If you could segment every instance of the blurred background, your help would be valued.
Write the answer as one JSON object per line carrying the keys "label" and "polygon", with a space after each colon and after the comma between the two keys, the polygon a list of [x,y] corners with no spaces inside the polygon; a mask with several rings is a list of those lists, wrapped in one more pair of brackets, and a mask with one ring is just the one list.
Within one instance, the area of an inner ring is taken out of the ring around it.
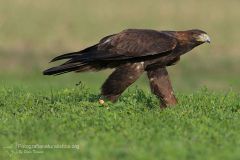
{"label": "blurred background", "polygon": [[[205,87],[214,90],[224,91],[233,90],[239,91],[240,87],[240,55],[239,51],[240,47],[240,31],[239,33],[240,19],[240,0],[233,0],[229,1],[223,0],[148,0],[81,0],[43,0],[39,1],[25,0],[0,0],[0,87],[23,87],[28,88],[34,91],[57,88],[75,87],[75,84],[81,81],[92,90],[98,91],[102,83],[112,70],[80,74],[75,74],[71,73],[66,75],[47,77],[42,75],[42,70],[57,64],[50,64],[48,63],[53,57],[63,53],[77,51],[98,42],[100,38],[110,34],[119,32],[124,29],[129,28],[146,28],[160,30],[185,30],[198,28],[206,31],[210,36],[212,40],[211,45],[203,45],[195,49],[182,57],[180,63],[168,69],[176,92],[191,92],[200,88]],[[136,84],[139,88],[148,89],[148,81],[145,74]]]}

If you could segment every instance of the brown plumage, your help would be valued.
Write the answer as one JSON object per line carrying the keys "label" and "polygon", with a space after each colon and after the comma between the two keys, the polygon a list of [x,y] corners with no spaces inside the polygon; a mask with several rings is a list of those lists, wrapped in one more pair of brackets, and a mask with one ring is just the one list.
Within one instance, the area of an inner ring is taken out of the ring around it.
{"label": "brown plumage", "polygon": [[210,43],[210,39],[206,32],[200,30],[174,31],[160,31],[141,29],[128,29],[118,33],[102,38],[99,43],[80,51],[61,55],[53,59],[51,62],[64,59],[68,59],[66,62],[59,66],[48,69],[43,72],[44,75],[57,75],[73,71],[77,72],[90,71],[96,71],[108,68],[117,68],[108,78],[102,86],[102,96],[112,101],[115,102],[125,89],[137,80],[144,71],[146,71],[148,75],[152,92],[160,98],[161,106],[165,107],[169,105],[173,105],[177,103],[177,101],[173,93],[173,91],[167,71],[166,67],[176,64],[176,62],[180,60],[180,56],[197,46],[206,42]]}

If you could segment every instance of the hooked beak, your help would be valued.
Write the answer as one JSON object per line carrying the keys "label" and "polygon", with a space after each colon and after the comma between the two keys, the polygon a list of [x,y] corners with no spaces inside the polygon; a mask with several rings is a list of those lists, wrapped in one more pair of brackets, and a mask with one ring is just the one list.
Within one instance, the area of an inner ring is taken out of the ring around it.
{"label": "hooked beak", "polygon": [[210,44],[211,42],[211,41],[210,37],[206,34],[203,34],[199,35],[197,40],[201,42],[206,42]]}

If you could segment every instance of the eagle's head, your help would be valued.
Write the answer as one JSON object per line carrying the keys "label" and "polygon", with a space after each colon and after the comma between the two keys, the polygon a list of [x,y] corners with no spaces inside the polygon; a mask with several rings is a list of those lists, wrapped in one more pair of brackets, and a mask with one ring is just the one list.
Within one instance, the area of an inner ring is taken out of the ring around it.
{"label": "eagle's head", "polygon": [[191,29],[193,30],[179,31],[175,32],[176,37],[181,44],[182,45],[186,46],[186,45],[191,48],[193,48],[197,46],[207,42],[208,43],[212,42],[211,41],[211,40],[208,34],[204,31],[197,29]]}
{"label": "eagle's head", "polygon": [[208,34],[204,31],[197,29],[192,29],[194,30],[189,30],[188,33],[190,37],[192,42],[199,44],[202,44],[206,42],[209,43],[211,42],[211,40]]}

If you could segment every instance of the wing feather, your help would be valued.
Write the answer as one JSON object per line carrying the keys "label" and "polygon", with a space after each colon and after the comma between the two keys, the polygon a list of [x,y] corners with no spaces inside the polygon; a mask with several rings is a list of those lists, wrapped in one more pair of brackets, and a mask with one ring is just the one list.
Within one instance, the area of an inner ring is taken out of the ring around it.
{"label": "wing feather", "polygon": [[[100,51],[100,55],[102,52],[107,58],[113,60],[115,56],[117,60],[120,56],[123,60],[124,58],[122,57],[131,58],[149,56],[164,53],[172,50],[176,47],[177,43],[177,40],[173,37],[163,32],[153,31],[155,30],[148,30],[132,29],[130,30],[126,30],[110,37],[102,39],[98,45],[98,51]],[[102,58],[105,56],[101,55],[100,57]],[[96,58],[98,57],[97,55]]]}
{"label": "wing feather", "polygon": [[146,58],[155,58],[155,56],[168,54],[177,46],[177,41],[175,37],[167,32],[160,32],[153,30],[132,29],[128,29],[121,32],[117,34],[110,35],[101,39],[99,43],[80,51],[71,53],[64,54],[54,58],[51,62],[53,62],[57,60],[68,59],[66,62],[59,66],[51,68],[43,72],[49,76],[51,74],[60,74],[73,71],[85,71],[90,69],[92,70],[94,69],[99,70],[102,68],[110,67],[119,65],[124,61],[141,61]]}

